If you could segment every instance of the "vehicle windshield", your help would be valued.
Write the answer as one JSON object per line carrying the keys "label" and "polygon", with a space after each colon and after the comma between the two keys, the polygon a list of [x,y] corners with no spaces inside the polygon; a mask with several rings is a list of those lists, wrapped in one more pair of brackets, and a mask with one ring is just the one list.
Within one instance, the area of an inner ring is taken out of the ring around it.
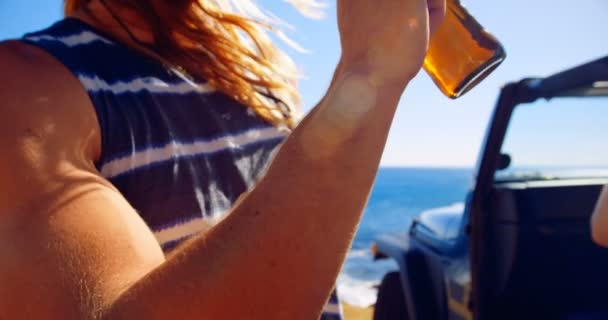
{"label": "vehicle windshield", "polygon": [[510,164],[505,169],[497,171],[495,178],[496,182],[591,178],[608,178],[608,96],[599,97],[562,97],[549,100],[540,100],[530,104],[521,105],[517,107],[510,122],[501,153],[510,157]]}

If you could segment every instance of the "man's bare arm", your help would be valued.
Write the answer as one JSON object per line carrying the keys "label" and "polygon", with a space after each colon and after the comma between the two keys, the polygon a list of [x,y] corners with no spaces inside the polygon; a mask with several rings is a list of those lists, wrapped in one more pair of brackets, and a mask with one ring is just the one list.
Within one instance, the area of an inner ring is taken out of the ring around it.
{"label": "man's bare arm", "polygon": [[[2,49],[2,62],[10,62],[11,75],[38,73],[35,78],[13,79],[2,91],[2,120],[0,142],[3,152],[0,168],[1,217],[0,222],[0,318],[81,318],[134,319],[267,318],[274,319],[295,318],[310,319],[316,317],[327,296],[349,243],[348,235],[353,234],[372,182],[381,147],[373,151],[374,158],[356,157],[344,152],[329,155],[323,143],[333,137],[294,135],[278,155],[272,169],[255,190],[244,198],[225,221],[209,234],[192,242],[165,262],[159,247],[148,229],[118,192],[96,172],[92,160],[98,149],[98,131],[93,110],[75,79],[43,53],[23,45],[11,45]],[[371,128],[360,133],[357,143],[384,138]],[[396,104],[399,92],[394,93],[391,104]],[[18,48],[19,54],[5,53]],[[391,115],[387,114],[382,116],[387,123]],[[311,144],[311,148],[302,148],[303,144]],[[33,55],[33,61],[23,55]]]}
{"label": "man's bare arm", "polygon": [[[82,89],[68,75],[61,82],[53,69],[55,83],[74,83],[68,87],[52,88],[51,92],[38,95],[34,86],[49,86],[43,70],[38,68],[38,84],[27,79],[31,89],[26,94],[30,101],[4,99],[1,145],[4,151],[0,170],[2,202],[0,239],[0,317],[12,318],[84,318],[104,315],[108,319],[168,319],[231,318],[308,319],[315,318],[330,290],[348,246],[365,203],[380,155],[381,145],[374,150],[372,159],[340,151],[332,155],[324,144],[333,137],[294,135],[277,156],[272,169],[255,190],[245,197],[229,216],[209,234],[192,242],[165,262],[159,247],[150,232],[127,202],[96,172],[89,151],[79,148],[95,142],[81,140],[94,134],[94,116],[84,97],[75,98],[73,93],[58,97],[52,92],[78,92]],[[362,144],[385,137],[371,126],[350,143]],[[73,112],[81,106],[68,106],[75,102],[84,103],[85,112]],[[8,87],[2,98],[15,95],[16,88]],[[391,116],[390,112],[380,116],[387,125]],[[400,92],[396,92],[391,98],[395,105]]]}
{"label": "man's bare arm", "polygon": [[[99,133],[93,111],[77,81],[48,57],[35,57],[46,62],[34,68],[24,55],[1,54],[0,61],[9,60],[13,74],[39,74],[18,79],[0,93],[2,114],[18,113],[17,118],[5,122],[0,146],[10,156],[0,159],[0,193],[10,195],[2,199],[0,223],[0,282],[9,284],[0,288],[0,318],[20,319],[28,311],[31,318],[180,319],[313,319],[320,313],[350,244],[373,182],[389,127],[402,90],[420,66],[425,51],[405,57],[396,53],[406,47],[424,46],[426,42],[418,30],[411,30],[413,37],[395,31],[402,27],[406,13],[419,22],[414,27],[426,28],[426,6],[418,0],[369,2],[348,0],[348,9],[340,2],[341,30],[351,36],[343,39],[343,47],[351,55],[343,55],[342,67],[323,100],[286,141],[265,177],[255,189],[244,197],[225,220],[209,233],[196,238],[165,261],[152,235],[125,200],[95,171],[92,161],[99,152]],[[360,39],[363,17],[377,32],[364,40],[375,51],[356,50]],[[387,13],[403,13],[388,20]]]}

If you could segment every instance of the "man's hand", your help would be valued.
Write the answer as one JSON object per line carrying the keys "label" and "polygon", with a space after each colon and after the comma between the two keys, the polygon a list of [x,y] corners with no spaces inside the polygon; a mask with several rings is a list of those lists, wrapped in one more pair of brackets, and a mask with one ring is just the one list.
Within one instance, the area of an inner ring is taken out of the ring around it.
{"label": "man's hand", "polygon": [[428,46],[430,33],[437,28],[443,18],[446,8],[445,0],[338,0],[338,23],[341,37],[342,55],[341,63],[343,68],[347,69],[352,68],[372,73],[376,80],[383,83],[388,82],[403,86],[417,73],[422,65]]}

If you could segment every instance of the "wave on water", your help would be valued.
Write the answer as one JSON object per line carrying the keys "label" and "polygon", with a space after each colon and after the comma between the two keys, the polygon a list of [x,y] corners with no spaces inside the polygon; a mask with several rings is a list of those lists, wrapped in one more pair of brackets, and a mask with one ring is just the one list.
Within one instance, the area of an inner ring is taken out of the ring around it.
{"label": "wave on water", "polygon": [[344,267],[337,280],[337,288],[341,301],[353,306],[362,307],[368,307],[375,304],[377,295],[377,288],[380,283],[381,279],[386,272],[397,269],[397,265],[394,261],[389,259],[377,261],[374,261],[370,250],[359,249],[361,250],[352,250],[347,257]]}
{"label": "wave on water", "polygon": [[452,205],[434,208],[423,211],[423,213],[430,213],[439,214],[446,213],[463,212],[465,208],[465,203],[463,202],[459,202],[452,204]]}
{"label": "wave on water", "polygon": [[377,286],[379,285],[379,281],[373,280],[358,280],[351,277],[347,274],[341,273],[338,278],[338,293],[341,301],[357,307],[368,307],[375,304],[377,295]]}

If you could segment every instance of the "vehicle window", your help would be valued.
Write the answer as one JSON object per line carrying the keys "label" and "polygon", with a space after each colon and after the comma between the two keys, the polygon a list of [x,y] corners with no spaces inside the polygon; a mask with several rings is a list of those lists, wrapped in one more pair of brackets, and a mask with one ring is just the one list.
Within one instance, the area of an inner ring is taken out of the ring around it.
{"label": "vehicle window", "polygon": [[518,106],[513,115],[503,144],[502,153],[510,156],[511,162],[507,168],[496,173],[496,181],[564,179],[581,178],[608,177],[608,97],[562,97]]}

